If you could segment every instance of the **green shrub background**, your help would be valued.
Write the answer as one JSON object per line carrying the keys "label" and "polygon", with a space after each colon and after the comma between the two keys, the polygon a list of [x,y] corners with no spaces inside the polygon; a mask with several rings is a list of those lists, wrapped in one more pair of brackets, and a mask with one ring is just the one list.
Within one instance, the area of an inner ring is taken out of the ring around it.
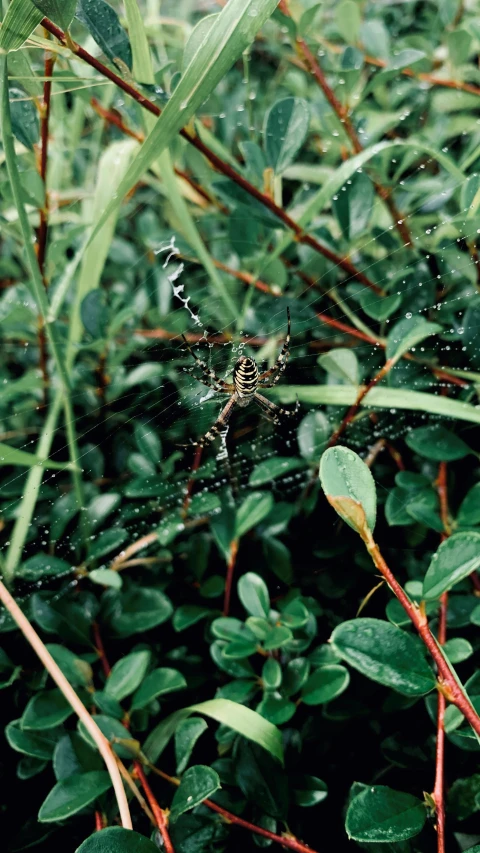
{"label": "green shrub background", "polygon": [[[396,853],[480,851],[479,741],[454,705],[446,707],[444,781],[447,835],[437,834],[434,801],[437,694],[434,667],[404,611],[371,561],[359,536],[329,507],[317,473],[327,445],[346,446],[359,455],[338,456],[323,486],[329,496],[349,494],[361,503],[385,560],[415,606],[424,608],[434,635],[446,616],[446,652],[478,713],[480,709],[479,638],[480,497],[478,451],[480,364],[480,175],[480,8],[457,0],[391,3],[312,0],[200,2],[4,0],[0,34],[2,94],[0,313],[0,485],[1,571],[5,582],[128,768],[140,749],[166,775],[183,779],[179,790],[151,771],[149,781],[162,809],[171,809],[169,829],[175,853],[211,853],[279,846],[282,834],[317,851],[358,849]],[[162,849],[159,835],[134,799],[130,803],[136,837],[112,830],[96,835],[95,819],[118,826],[117,807],[103,762],[5,609],[0,610],[2,835],[8,851],[64,849],[118,851]],[[265,396],[299,415],[272,426],[256,406],[234,410],[225,443],[189,447],[213,424],[226,400],[195,380],[201,373],[181,338],[225,380],[241,353],[256,359],[263,370],[273,365],[286,336],[288,307],[292,318],[290,360],[278,384]],[[218,703],[176,718],[167,738],[165,720],[186,706],[215,699]],[[207,796],[234,818],[230,823],[202,802]],[[40,26],[44,13],[56,26]]]}

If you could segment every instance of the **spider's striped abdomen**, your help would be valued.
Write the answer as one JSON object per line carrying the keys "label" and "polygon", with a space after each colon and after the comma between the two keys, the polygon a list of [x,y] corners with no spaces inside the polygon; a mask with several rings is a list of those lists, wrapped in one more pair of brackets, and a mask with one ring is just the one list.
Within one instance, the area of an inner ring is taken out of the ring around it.
{"label": "spider's striped abdomen", "polygon": [[243,356],[236,361],[233,373],[233,379],[236,391],[240,399],[244,398],[246,402],[255,394],[258,386],[258,369],[255,361],[249,357]]}

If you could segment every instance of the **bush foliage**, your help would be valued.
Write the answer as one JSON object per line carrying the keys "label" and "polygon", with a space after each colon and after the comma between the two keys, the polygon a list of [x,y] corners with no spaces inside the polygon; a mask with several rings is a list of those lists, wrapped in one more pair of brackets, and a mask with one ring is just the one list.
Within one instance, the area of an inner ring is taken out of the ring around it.
{"label": "bush foliage", "polygon": [[[477,3],[234,0],[227,3],[147,0],[4,0],[0,42],[2,144],[0,160],[2,382],[0,392],[1,531],[0,681],[4,732],[0,763],[7,850],[198,853],[284,847],[298,852],[357,849],[398,853],[480,851],[480,698],[479,641],[480,491],[478,466],[480,277],[477,246],[480,229],[480,13]],[[287,335],[287,310],[291,319],[290,359],[265,397],[291,414],[235,405],[228,430],[204,447],[199,442],[229,399],[221,387],[241,355],[256,359],[261,372],[273,367]],[[62,672],[104,736],[105,765],[87,713],[78,721]],[[120,759],[128,804],[120,799],[113,755]],[[12,594],[29,621],[20,625]]]}

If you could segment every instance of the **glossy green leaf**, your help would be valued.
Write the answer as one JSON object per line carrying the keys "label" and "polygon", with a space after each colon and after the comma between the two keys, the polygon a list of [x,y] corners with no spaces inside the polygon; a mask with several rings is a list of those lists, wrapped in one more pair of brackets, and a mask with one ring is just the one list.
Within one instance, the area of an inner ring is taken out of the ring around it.
{"label": "glossy green leaf", "polygon": [[302,701],[307,705],[316,705],[323,704],[332,700],[343,692],[348,686],[350,679],[348,671],[344,666],[338,665],[328,665],[318,669],[310,675],[302,690],[301,697]]}
{"label": "glossy green leaf", "polygon": [[110,827],[96,832],[90,836],[77,848],[76,853],[158,853],[158,849],[156,845],[147,838],[134,831],[116,826],[118,827]]}
{"label": "glossy green leaf", "polygon": [[36,7],[41,11],[43,15],[51,20],[64,30],[68,29],[74,17],[77,3],[76,0],[32,0]]}
{"label": "glossy green leaf", "polygon": [[347,811],[345,829],[350,839],[365,842],[379,842],[390,843],[402,841],[415,836],[421,831],[426,820],[427,813],[423,802],[410,794],[396,791],[385,786],[376,786],[367,788],[352,800]]}
{"label": "glossy green leaf", "polygon": [[297,432],[297,438],[301,456],[309,462],[316,461],[328,442],[331,430],[329,422],[323,412],[317,412],[313,411],[308,413],[302,420]]}
{"label": "glossy green leaf", "polygon": [[432,670],[427,663],[419,646],[411,636],[388,622],[370,618],[359,618],[340,624],[334,631],[331,638],[334,648],[344,660],[369,678],[408,696],[417,696],[426,694],[435,687],[435,678]]}
{"label": "glossy green leaf", "polygon": [[74,568],[64,560],[41,552],[31,557],[23,563],[18,572],[18,576],[22,577],[26,580],[35,581],[45,577],[61,577],[72,572]]}
{"label": "glossy green leaf", "polygon": [[415,347],[425,339],[442,331],[442,327],[438,324],[428,322],[425,318],[418,315],[410,315],[396,323],[389,333],[387,340],[386,355],[388,359],[399,360],[403,354]]}
{"label": "glossy green leaf", "polygon": [[293,97],[288,97],[278,101],[270,108],[265,117],[263,135],[266,159],[269,166],[279,175],[293,162],[307,135],[310,118],[309,106],[304,99]]}
{"label": "glossy green leaf", "polygon": [[66,720],[73,712],[72,708],[58,688],[51,690],[45,690],[35,695],[28,703],[21,719],[21,725],[23,730],[41,730],[54,728]]}
{"label": "glossy green leaf", "polygon": [[324,801],[328,794],[328,788],[324,781],[314,776],[305,774],[294,779],[294,798],[296,805],[303,807],[312,807]]}
{"label": "glossy green leaf", "polygon": [[[132,759],[138,751],[139,743],[133,740],[128,730],[122,725],[120,721],[112,717],[102,714],[97,714],[92,716],[101,731],[110,742],[115,753],[122,759]],[[78,725],[78,730],[80,734],[86,741],[91,746],[95,749],[97,748],[89,733],[85,728],[81,721]]]}
{"label": "glossy green leaf", "polygon": [[200,737],[208,728],[208,724],[201,717],[192,717],[181,721],[178,725],[175,734],[175,747],[176,769],[177,774],[183,773],[187,766],[196,743]]}
{"label": "glossy green leaf", "polygon": [[320,356],[318,360],[322,368],[336,378],[353,385],[357,386],[359,383],[359,371],[358,360],[354,352],[349,349],[339,347],[326,354]]}
{"label": "glossy green leaf", "polygon": [[35,455],[11,446],[0,441],[0,466],[7,465],[13,465],[25,467],[29,467],[38,466],[46,469],[61,470],[71,466],[54,462],[47,459],[40,459]]}
{"label": "glossy green leaf", "polygon": [[32,0],[11,0],[6,11],[0,30],[0,48],[6,52],[18,50],[40,23],[44,15],[33,3]]}
{"label": "glossy green leaf", "polygon": [[248,572],[239,579],[237,587],[238,591],[238,595],[245,609],[251,616],[258,617],[268,616],[270,609],[270,601],[267,586],[260,576],[252,572]]}
{"label": "glossy green leaf", "polygon": [[52,757],[57,740],[59,736],[57,731],[44,730],[40,733],[22,730],[20,727],[20,720],[14,720],[7,725],[5,731],[6,740],[12,749],[29,756],[43,760],[48,760]]}
{"label": "glossy green leaf", "polygon": [[113,528],[113,529],[102,531],[95,539],[89,551],[89,559],[90,561],[98,559],[104,556],[114,550],[120,549],[120,546],[128,539],[128,532],[121,528]]}
{"label": "glossy green leaf", "polygon": [[444,592],[449,590],[457,583],[480,567],[480,532],[457,532],[441,543],[437,551],[433,556],[424,579],[423,588],[423,595],[428,601],[437,598]]}
{"label": "glossy green leaf", "polygon": [[213,794],[217,790],[221,787],[219,776],[212,768],[204,765],[196,765],[186,770],[181,779],[181,783],[175,794],[171,805],[170,814],[170,819],[175,822],[180,815],[198,805]]}
{"label": "glossy green leaf", "polygon": [[102,0],[78,0],[76,15],[79,20],[86,26],[92,37],[109,59],[114,63],[118,60],[130,69],[132,65],[132,60],[130,43],[127,35],[120,23],[117,13],[110,4]]}
{"label": "glossy green leaf", "polygon": [[173,609],[170,601],[165,594],[156,588],[148,587],[137,587],[125,592],[113,590],[109,591],[106,606],[106,616],[116,634],[123,637],[131,636],[137,633],[142,633],[163,623],[170,618]]}
{"label": "glossy green leaf", "polygon": [[34,150],[34,146],[39,143],[40,129],[37,109],[25,91],[17,87],[10,87],[9,93],[10,101],[10,110],[13,133],[16,137],[27,149]]}
{"label": "glossy green leaf", "polygon": [[163,721],[154,729],[145,742],[144,751],[151,761],[155,762],[158,758],[174,733],[179,722],[193,713],[203,714],[232,729],[236,732],[253,741],[279,760],[283,762],[283,751],[281,735],[278,729],[249,708],[226,699],[214,699],[179,710]]}
{"label": "glossy green leaf", "polygon": [[144,679],[151,657],[151,652],[147,650],[142,651],[133,652],[120,660],[114,665],[106,682],[105,692],[119,701],[121,701],[136,690]]}
{"label": "glossy green leaf", "polygon": [[186,687],[186,681],[182,674],[176,670],[171,668],[158,668],[149,673],[138,688],[132,699],[132,710],[143,708],[157,697],[164,694],[180,690]]}
{"label": "glossy green leaf", "polygon": [[285,818],[288,806],[288,786],[286,773],[270,755],[253,743],[243,740],[238,745],[235,758],[235,779],[244,796],[257,807],[271,816],[280,819]]}
{"label": "glossy green leaf", "polygon": [[471,452],[467,444],[459,437],[439,424],[434,426],[420,427],[409,432],[406,437],[406,441],[410,448],[422,456],[435,461],[452,461],[463,458]]}
{"label": "glossy green leaf", "polygon": [[456,520],[458,525],[470,526],[475,525],[480,523],[480,483],[476,483],[467,493],[460,506],[458,511]]}
{"label": "glossy green leaf", "polygon": [[288,475],[302,466],[300,461],[293,457],[274,457],[257,464],[249,477],[249,485],[254,487],[266,484],[279,477]]}
{"label": "glossy green leaf", "polygon": [[61,821],[66,819],[75,814],[86,806],[93,802],[110,788],[112,784],[109,774],[105,771],[91,771],[86,773],[72,775],[57,783],[50,792],[40,808],[38,815],[38,819],[41,823]]}
{"label": "glossy green leaf", "polygon": [[260,523],[270,512],[273,506],[273,498],[270,492],[251,492],[238,508],[237,514],[235,536],[240,538],[251,529]]}
{"label": "glossy green leaf", "polygon": [[268,658],[262,669],[262,680],[265,690],[275,690],[281,685],[282,677],[282,670],[278,661],[273,658]]}
{"label": "glossy green leaf", "polygon": [[[372,532],[375,526],[376,514],[376,494],[375,483],[370,470],[357,454],[342,446],[329,448],[322,456],[320,466],[320,481],[327,498],[347,497],[359,504],[363,509],[368,526]],[[353,523],[347,519],[344,519],[353,527]]]}

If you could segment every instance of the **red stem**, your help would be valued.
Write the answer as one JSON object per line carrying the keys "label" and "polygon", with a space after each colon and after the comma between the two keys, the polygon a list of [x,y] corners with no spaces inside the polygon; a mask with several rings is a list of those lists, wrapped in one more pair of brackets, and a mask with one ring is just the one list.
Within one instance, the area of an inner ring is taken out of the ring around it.
{"label": "red stem", "polygon": [[[217,170],[229,178],[254,198],[267,208],[293,232],[298,242],[308,245],[335,265],[344,270],[350,278],[356,279],[375,292],[382,294],[382,289],[372,281],[362,272],[355,267],[349,260],[338,255],[323,245],[311,235],[304,232],[303,228],[267,195],[259,190],[226,162],[216,155],[198,136],[194,136],[184,128],[180,131],[180,135],[201,152]],[[68,39],[68,46],[74,54],[86,62],[128,94],[143,107],[158,117],[161,113],[160,108],[118,75],[70,39]],[[43,18],[42,26],[58,38],[63,44],[67,44],[67,40],[63,31],[47,18]]]}
{"label": "red stem", "polygon": [[141,764],[137,761],[134,761],[135,773],[139,779],[143,788],[150,807],[155,819],[163,840],[163,843],[166,853],[175,853],[168,830],[167,823],[167,818],[165,813],[159,805],[151,789]]}
{"label": "red stem", "polygon": [[356,401],[350,408],[337,429],[332,435],[328,444],[328,448],[334,446],[340,437],[356,415],[360,407],[361,403],[370,390],[380,382],[395,364],[395,359],[388,359],[385,364],[377,374],[370,380],[368,384],[362,387],[358,394]]}
{"label": "red stem", "polygon": [[441,687],[450,702],[458,707],[476,733],[480,736],[480,718],[467,697],[453,676],[449,666],[441,653],[428,625],[426,617],[422,609],[412,603],[394,576],[384,559],[370,532],[366,529],[361,534],[375,565],[387,581],[392,591],[400,602],[427,648],[437,667]]}
{"label": "red stem", "polygon": [[239,544],[238,539],[234,539],[230,546],[230,553],[227,567],[227,571],[225,589],[224,599],[223,616],[228,616],[230,607],[231,594],[234,572],[238,551]]}

